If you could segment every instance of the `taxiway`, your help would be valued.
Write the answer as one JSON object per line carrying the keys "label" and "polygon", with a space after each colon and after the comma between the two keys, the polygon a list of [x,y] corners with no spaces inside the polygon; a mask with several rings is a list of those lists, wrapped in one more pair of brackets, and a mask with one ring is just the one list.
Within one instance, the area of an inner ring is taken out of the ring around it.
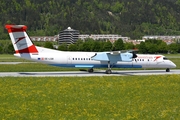
{"label": "taxiway", "polygon": [[176,74],[180,74],[180,70],[178,70],[174,69],[169,72],[165,72],[165,70],[125,70],[117,71],[113,71],[112,74],[107,74],[103,71],[96,71],[93,73],[89,73],[85,71],[71,71],[63,72],[65,71],[61,72],[0,72],[0,77],[10,76],[13,77],[73,77],[77,76],[78,77],[95,76],[127,76],[144,75],[159,75]]}

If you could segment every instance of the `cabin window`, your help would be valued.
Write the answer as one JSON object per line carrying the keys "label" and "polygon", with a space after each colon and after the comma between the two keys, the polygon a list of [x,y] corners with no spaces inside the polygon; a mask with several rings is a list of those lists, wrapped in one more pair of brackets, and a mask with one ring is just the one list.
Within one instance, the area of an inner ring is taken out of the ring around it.
{"label": "cabin window", "polygon": [[71,59],[74,60],[74,58]]}
{"label": "cabin window", "polygon": [[77,59],[80,60],[80,58]]}
{"label": "cabin window", "polygon": [[77,58],[74,59],[77,60]]}

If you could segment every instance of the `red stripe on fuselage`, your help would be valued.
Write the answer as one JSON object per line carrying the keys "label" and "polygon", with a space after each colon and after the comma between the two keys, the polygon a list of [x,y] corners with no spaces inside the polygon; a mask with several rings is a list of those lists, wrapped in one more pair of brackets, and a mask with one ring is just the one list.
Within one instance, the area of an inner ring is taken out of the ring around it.
{"label": "red stripe on fuselage", "polygon": [[8,31],[8,33],[17,32],[22,32],[26,31],[27,27],[28,26],[22,25],[5,25],[5,27]]}
{"label": "red stripe on fuselage", "polygon": [[33,45],[29,47],[24,49],[14,51],[17,53],[38,53],[38,52],[35,46]]}
{"label": "red stripe on fuselage", "polygon": [[155,60],[153,61],[155,61],[160,58],[162,57],[160,56],[155,56]]}

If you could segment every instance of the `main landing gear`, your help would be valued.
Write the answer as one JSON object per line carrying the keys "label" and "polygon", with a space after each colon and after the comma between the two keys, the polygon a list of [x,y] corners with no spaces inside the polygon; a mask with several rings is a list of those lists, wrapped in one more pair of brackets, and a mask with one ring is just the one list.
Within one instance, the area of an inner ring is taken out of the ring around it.
{"label": "main landing gear", "polygon": [[170,69],[168,68],[167,67],[166,72],[170,72]]}
{"label": "main landing gear", "polygon": [[88,69],[88,71],[89,73],[93,73],[95,71],[93,70],[95,69],[92,68]]}
{"label": "main landing gear", "polygon": [[108,61],[108,69],[106,70],[106,74],[111,74],[112,72],[110,66],[110,61]]}
{"label": "main landing gear", "polygon": [[[111,74],[112,73],[110,65],[110,61],[108,61],[108,69],[104,72],[107,74]],[[95,71],[93,70],[95,69],[92,68],[88,69],[89,74],[90,73],[93,73]]]}

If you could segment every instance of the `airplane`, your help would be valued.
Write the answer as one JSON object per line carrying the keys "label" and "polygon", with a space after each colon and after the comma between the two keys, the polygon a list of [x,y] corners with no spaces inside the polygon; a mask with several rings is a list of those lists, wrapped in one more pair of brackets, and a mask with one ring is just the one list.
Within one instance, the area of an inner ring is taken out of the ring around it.
{"label": "airplane", "polygon": [[133,53],[135,52],[129,51],[120,51],[98,52],[78,52],[62,51],[35,46],[31,40],[30,39],[26,32],[27,28],[27,26],[23,25],[8,25],[4,25],[8,32],[14,48],[15,52],[14,56],[20,57],[25,59],[43,63],[48,64],[53,66],[64,67],[65,67],[88,68],[88,72],[90,73],[94,71],[94,68],[106,68],[108,69],[104,73],[110,74],[112,73],[111,68],[166,68],[166,72],[170,72],[170,68],[175,68],[176,66],[172,61],[168,60],[165,56],[161,55],[138,54]]}

